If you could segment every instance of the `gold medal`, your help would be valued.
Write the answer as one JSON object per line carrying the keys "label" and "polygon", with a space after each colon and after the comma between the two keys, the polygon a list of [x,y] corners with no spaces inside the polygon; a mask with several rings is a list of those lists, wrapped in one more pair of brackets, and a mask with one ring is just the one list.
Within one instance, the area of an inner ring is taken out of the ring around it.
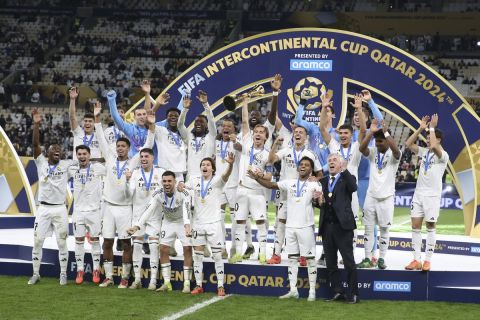
{"label": "gold medal", "polygon": [[382,172],[383,174],[382,169],[378,169],[378,172],[381,176]]}
{"label": "gold medal", "polygon": [[298,204],[301,200],[301,198],[297,197],[296,200],[296,201]]}
{"label": "gold medal", "polygon": [[202,205],[203,204],[205,203],[205,199],[203,197],[201,200]]}
{"label": "gold medal", "polygon": [[222,159],[221,162],[224,163],[227,161],[224,159]]}
{"label": "gold medal", "polygon": [[249,165],[248,168],[249,171],[252,171],[253,170],[253,166],[251,165]]}
{"label": "gold medal", "polygon": [[45,182],[49,181],[48,180],[48,176],[44,176],[46,177],[42,180]]}
{"label": "gold medal", "polygon": [[117,182],[116,180],[117,185],[121,185],[122,184],[122,180],[121,179],[117,179]]}
{"label": "gold medal", "polygon": [[328,195],[330,197],[332,197],[333,193],[332,195],[332,192],[329,192]]}

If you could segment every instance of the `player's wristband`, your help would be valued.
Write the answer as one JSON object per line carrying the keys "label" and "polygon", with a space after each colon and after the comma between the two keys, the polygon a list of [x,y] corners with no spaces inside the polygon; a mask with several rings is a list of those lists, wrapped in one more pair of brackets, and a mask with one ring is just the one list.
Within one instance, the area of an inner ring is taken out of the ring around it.
{"label": "player's wristband", "polygon": [[278,96],[279,95],[279,91],[273,91],[272,94],[272,96]]}
{"label": "player's wristband", "polygon": [[384,133],[385,138],[390,137],[390,135],[388,131]]}
{"label": "player's wristband", "polygon": [[434,128],[430,127],[429,130],[430,132],[434,132],[436,130]]}

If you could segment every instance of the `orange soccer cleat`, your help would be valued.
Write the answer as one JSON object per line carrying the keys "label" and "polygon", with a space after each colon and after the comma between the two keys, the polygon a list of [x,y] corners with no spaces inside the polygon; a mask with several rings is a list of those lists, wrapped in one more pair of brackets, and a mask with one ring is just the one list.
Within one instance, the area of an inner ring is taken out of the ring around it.
{"label": "orange soccer cleat", "polygon": [[78,271],[76,277],[76,281],[75,279],[76,284],[82,284],[84,280],[84,276],[85,272],[83,271]]}
{"label": "orange soccer cleat", "polygon": [[307,266],[306,258],[304,256],[300,256],[298,259],[299,265],[303,267]]}
{"label": "orange soccer cleat", "polygon": [[222,297],[226,296],[225,295],[225,291],[224,287],[218,287],[217,292],[217,296]]}
{"label": "orange soccer cleat", "polygon": [[406,266],[405,265],[405,270],[420,270],[422,269],[422,265],[421,261],[413,260]]}
{"label": "orange soccer cleat", "polygon": [[100,271],[98,270],[94,270],[93,273],[92,277],[92,281],[95,283],[100,283]]}
{"label": "orange soccer cleat", "polygon": [[192,295],[197,295],[203,293],[204,293],[204,289],[202,287],[198,286],[196,286],[191,292]]}
{"label": "orange soccer cleat", "polygon": [[431,265],[430,261],[424,261],[422,268],[422,271],[430,271],[431,267]]}
{"label": "orange soccer cleat", "polygon": [[280,264],[281,262],[281,256],[274,254],[273,254],[271,258],[267,261],[267,264]]}

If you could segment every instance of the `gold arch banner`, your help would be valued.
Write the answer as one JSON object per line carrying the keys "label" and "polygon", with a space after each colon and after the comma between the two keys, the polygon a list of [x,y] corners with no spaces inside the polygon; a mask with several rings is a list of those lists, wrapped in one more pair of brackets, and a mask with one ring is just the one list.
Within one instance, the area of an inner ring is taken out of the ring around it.
{"label": "gold arch banner", "polygon": [[[440,118],[439,126],[445,133],[444,147],[450,156],[449,170],[463,203],[466,235],[480,236],[479,192],[480,170],[480,119],[467,102],[452,85],[426,64],[407,52],[374,38],[351,32],[331,29],[311,28],[299,28],[274,31],[243,39],[220,49],[205,57],[184,72],[163,91],[170,94],[172,104],[176,105],[187,90],[194,98],[199,90],[206,91],[217,120],[228,114],[222,104],[223,96],[242,93],[256,84],[263,84],[268,89],[268,82],[276,72],[283,75],[282,92],[279,98],[279,116],[286,122],[293,118],[298,105],[299,91],[307,89],[317,93],[309,102],[306,111],[306,119],[317,123],[319,114],[319,92],[328,91],[333,94],[334,107],[337,118],[335,125],[342,124],[348,112],[347,98],[365,88],[371,90],[374,100],[385,111],[410,128],[417,128],[422,115],[438,113]],[[201,104],[195,104],[186,118],[189,124],[202,110]],[[156,118],[164,119],[164,110],[160,109]],[[142,99],[135,104],[132,109],[144,103]]]}

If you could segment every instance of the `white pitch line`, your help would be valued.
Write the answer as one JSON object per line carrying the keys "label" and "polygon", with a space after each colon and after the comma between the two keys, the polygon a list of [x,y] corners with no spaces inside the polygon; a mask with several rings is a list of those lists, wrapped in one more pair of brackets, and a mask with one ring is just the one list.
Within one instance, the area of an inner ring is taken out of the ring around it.
{"label": "white pitch line", "polygon": [[219,297],[217,296],[205,301],[195,304],[192,306],[183,310],[184,311],[176,312],[166,317],[159,319],[162,320],[175,320],[180,318],[184,316],[195,312],[205,307],[217,302],[225,299],[231,296],[231,294],[229,294],[223,297]]}

